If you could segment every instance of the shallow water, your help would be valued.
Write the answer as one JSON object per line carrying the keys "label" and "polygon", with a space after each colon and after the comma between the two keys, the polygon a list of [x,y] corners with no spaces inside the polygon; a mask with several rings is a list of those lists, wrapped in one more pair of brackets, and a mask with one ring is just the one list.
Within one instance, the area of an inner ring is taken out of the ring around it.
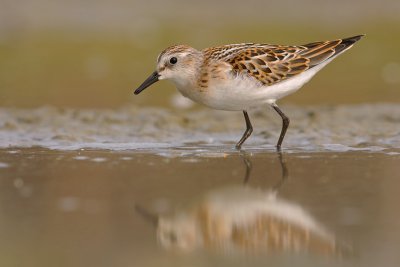
{"label": "shallow water", "polygon": [[305,152],[277,154],[272,152],[256,152],[245,154],[219,149],[211,149],[207,152],[190,149],[174,150],[179,156],[162,156],[131,151],[107,151],[103,150],[57,151],[34,148],[30,149],[3,149],[0,154],[1,195],[0,262],[2,266],[217,266],[264,266],[268,264],[279,266],[321,266],[397,266],[400,261],[398,253],[400,246],[400,217],[398,211],[400,180],[399,175],[400,154],[396,153],[349,152],[343,153],[334,152],[314,153]]}
{"label": "shallow water", "polygon": [[398,211],[400,179],[399,107],[383,105],[302,108],[285,107],[292,120],[282,154],[275,153],[273,145],[279,132],[280,120],[270,112],[253,111],[255,133],[240,153],[232,148],[244,127],[240,114],[202,111],[183,114],[154,109],[138,110],[128,107],[117,110],[65,110],[50,108],[32,110],[2,109],[0,168],[0,266],[252,266],[398,266],[400,262],[400,215]]}

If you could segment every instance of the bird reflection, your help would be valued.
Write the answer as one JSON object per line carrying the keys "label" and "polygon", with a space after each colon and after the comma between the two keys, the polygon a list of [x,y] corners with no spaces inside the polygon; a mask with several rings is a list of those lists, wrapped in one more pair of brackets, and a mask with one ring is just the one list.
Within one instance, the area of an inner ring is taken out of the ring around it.
{"label": "bird reflection", "polygon": [[[281,178],[278,183],[274,186],[273,185],[273,189],[278,190],[283,184],[287,179],[289,175],[288,169],[282,152],[277,152],[281,169]],[[252,167],[252,163],[249,155],[242,151],[240,151],[239,154],[243,161],[246,167],[245,177],[244,175],[243,183],[246,184],[248,183],[251,175]]]}
{"label": "bird reflection", "polygon": [[[332,255],[338,253],[338,247],[334,236],[328,232],[303,208],[297,204],[286,200],[278,196],[278,190],[287,178],[289,174],[282,154],[278,154],[282,171],[282,178],[279,183],[272,188],[267,190],[258,189],[247,186],[232,186],[208,192],[187,209],[179,210],[168,216],[154,216],[142,208],[137,207],[137,211],[154,223],[157,229],[157,238],[163,248],[183,251],[193,251],[197,249],[209,249],[224,252],[286,252],[307,252]],[[251,158],[246,155],[241,155],[246,166],[245,183],[249,182],[252,167]]]}

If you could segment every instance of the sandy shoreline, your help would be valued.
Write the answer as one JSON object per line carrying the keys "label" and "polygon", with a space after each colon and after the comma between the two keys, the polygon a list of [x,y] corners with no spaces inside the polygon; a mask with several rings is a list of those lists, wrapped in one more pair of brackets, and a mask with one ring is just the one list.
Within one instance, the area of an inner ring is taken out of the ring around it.
{"label": "sandy shoreline", "polygon": [[[159,108],[141,108],[134,106],[127,106],[117,109],[66,109],[47,107],[28,109],[0,108],[0,147],[39,147],[62,150],[92,149],[131,150],[139,149],[144,150],[186,147],[195,147],[207,149],[220,148],[229,151],[244,131],[244,121],[240,112],[228,112],[205,109],[188,111],[170,110]],[[344,151],[359,150],[380,151],[400,148],[400,106],[393,104],[365,104],[363,105],[329,106],[286,106],[282,107],[291,119],[291,124],[284,142],[283,148],[295,151]],[[255,131],[242,148],[273,150],[281,127],[281,120],[272,110],[265,108],[249,112]]]}

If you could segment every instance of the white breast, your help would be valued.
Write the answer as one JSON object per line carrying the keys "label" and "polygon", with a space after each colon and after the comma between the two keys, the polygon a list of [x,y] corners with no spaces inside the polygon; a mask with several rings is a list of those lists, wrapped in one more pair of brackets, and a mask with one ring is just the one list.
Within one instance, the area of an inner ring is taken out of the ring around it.
{"label": "white breast", "polygon": [[279,99],[293,93],[299,89],[306,83],[321,69],[333,59],[330,59],[323,63],[298,75],[291,78],[270,86],[262,86],[257,80],[244,76],[238,76],[223,80],[211,80],[208,87],[203,93],[195,92],[183,88],[179,90],[184,95],[197,102],[215,109],[236,111],[247,110],[250,108],[262,105],[275,103]]}

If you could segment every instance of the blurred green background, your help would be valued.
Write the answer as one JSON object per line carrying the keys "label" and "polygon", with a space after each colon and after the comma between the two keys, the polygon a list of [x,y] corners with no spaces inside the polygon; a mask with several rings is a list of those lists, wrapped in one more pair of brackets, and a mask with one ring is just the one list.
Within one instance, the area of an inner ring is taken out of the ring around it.
{"label": "blurred green background", "polygon": [[119,0],[111,1],[99,0],[73,1],[47,0],[1,0],[0,19],[0,106],[33,107],[47,105],[75,107],[115,107],[127,104],[172,106],[170,100],[175,91],[169,82],[158,83],[141,95],[134,97],[133,90],[154,70],[156,57],[161,50],[172,44],[185,43],[199,49],[220,44],[243,42],[260,42],[282,44],[300,44],[316,41],[340,38],[365,33],[366,37],[350,50],[330,64],[299,92],[286,98],[282,102],[300,104],[326,104],[376,102],[400,102],[400,0],[314,1],[310,0],[296,1],[240,1],[236,0],[210,1],[157,0],[137,1]]}

